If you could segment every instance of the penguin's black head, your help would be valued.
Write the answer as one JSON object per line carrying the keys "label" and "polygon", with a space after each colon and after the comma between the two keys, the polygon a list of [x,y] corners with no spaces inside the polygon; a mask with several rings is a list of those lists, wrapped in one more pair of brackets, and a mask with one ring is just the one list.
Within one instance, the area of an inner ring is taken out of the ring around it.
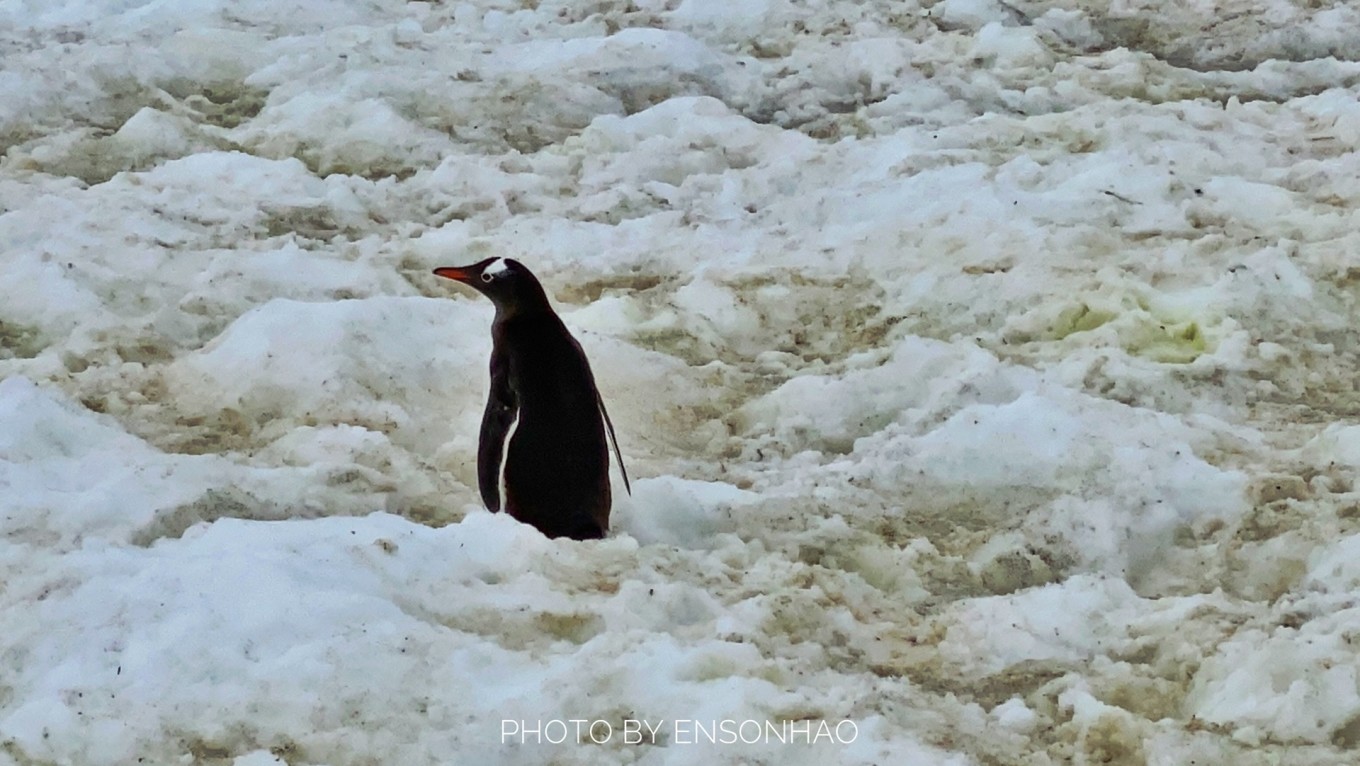
{"label": "penguin's black head", "polygon": [[471,265],[462,267],[441,267],[433,270],[435,275],[455,280],[471,286],[492,300],[498,312],[505,315],[548,307],[546,295],[536,277],[520,262],[507,258],[489,258]]}

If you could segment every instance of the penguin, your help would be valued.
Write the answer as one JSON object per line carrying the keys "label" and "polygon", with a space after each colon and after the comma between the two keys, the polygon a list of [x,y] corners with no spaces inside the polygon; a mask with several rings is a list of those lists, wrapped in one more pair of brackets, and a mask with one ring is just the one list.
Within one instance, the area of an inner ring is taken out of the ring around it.
{"label": "penguin", "polygon": [[[611,502],[607,433],[629,494],[631,489],[612,425],[583,350],[554,311],[540,282],[522,263],[508,258],[490,258],[468,266],[435,268],[433,274],[469,285],[491,300],[496,311],[491,327],[490,390],[480,429],[477,462],[478,485],[483,502],[493,512],[501,511],[500,485],[505,487],[504,510],[517,520],[531,525],[547,536],[581,540],[603,538],[608,531]],[[513,425],[507,450],[504,442]]]}

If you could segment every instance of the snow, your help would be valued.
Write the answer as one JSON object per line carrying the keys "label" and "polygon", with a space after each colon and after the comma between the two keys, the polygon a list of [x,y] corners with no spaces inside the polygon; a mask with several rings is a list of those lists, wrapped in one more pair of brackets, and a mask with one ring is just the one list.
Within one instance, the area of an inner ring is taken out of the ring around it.
{"label": "snow", "polygon": [[[639,0],[635,2],[113,2],[0,0],[0,685],[0,763],[408,764],[1351,763],[1360,744],[1360,440],[1355,252],[1360,251],[1360,12],[1348,5],[1235,0],[1226,4]],[[480,505],[474,473],[493,307],[430,269],[510,257],[535,271],[590,358],[634,480],[630,497],[616,470],[611,536],[598,542],[554,541]]]}

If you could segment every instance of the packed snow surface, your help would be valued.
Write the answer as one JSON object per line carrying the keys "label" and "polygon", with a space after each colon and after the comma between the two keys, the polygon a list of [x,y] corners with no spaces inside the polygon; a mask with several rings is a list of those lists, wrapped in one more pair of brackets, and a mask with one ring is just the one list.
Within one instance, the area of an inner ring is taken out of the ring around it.
{"label": "packed snow surface", "polygon": [[[0,0],[0,766],[39,764],[922,764],[1353,764],[1360,756],[1360,15],[1354,3],[1253,0],[1200,3],[960,0],[659,0],[406,2]],[[514,257],[538,273],[591,359],[635,480],[630,498],[616,477],[612,535],[596,543],[554,540],[479,505],[475,444],[486,388],[491,303],[430,269]]]}

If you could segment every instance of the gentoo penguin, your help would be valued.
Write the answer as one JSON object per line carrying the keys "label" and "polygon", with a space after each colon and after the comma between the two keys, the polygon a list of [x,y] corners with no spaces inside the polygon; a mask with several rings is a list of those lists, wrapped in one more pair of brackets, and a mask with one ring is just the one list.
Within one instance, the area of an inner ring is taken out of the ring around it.
{"label": "gentoo penguin", "polygon": [[[490,390],[480,430],[477,465],[480,495],[489,510],[500,511],[499,484],[504,478],[506,511],[517,520],[532,525],[549,537],[567,537],[579,540],[601,538],[607,533],[611,503],[608,450],[605,439],[607,430],[627,488],[631,492],[616,438],[584,352],[551,307],[542,285],[524,265],[509,258],[490,258],[469,266],[436,268],[433,273],[469,285],[493,301],[495,313],[491,328]],[[504,443],[512,424],[516,425],[507,450]]]}

